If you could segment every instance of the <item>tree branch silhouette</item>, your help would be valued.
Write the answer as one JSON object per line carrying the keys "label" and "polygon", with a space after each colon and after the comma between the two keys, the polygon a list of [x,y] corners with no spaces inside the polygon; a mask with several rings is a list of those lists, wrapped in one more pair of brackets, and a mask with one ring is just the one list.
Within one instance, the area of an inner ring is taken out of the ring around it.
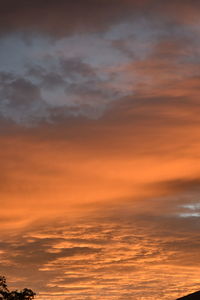
{"label": "tree branch silhouette", "polygon": [[6,279],[4,276],[0,276],[0,300],[32,300],[36,294],[30,289],[24,288],[23,290],[19,291],[17,290],[13,291],[9,291],[8,287],[7,286]]}

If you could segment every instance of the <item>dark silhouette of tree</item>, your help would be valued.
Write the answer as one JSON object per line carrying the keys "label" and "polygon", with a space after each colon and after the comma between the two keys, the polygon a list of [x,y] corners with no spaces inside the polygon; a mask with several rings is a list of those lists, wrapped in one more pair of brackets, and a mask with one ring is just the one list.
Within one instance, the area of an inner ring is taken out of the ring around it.
{"label": "dark silhouette of tree", "polygon": [[30,289],[28,289],[26,288],[20,291],[9,291],[6,283],[6,279],[4,276],[0,276],[0,300],[32,300],[36,294]]}

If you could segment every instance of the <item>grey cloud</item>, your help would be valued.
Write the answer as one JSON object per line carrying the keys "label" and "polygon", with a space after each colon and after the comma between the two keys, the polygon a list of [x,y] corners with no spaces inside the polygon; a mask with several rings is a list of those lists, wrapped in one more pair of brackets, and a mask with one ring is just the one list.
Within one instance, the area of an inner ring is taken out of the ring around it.
{"label": "grey cloud", "polygon": [[9,105],[11,100],[12,101],[11,105],[15,106],[16,105],[21,105],[19,106],[28,105],[31,103],[40,99],[40,93],[38,88],[33,84],[29,81],[26,80],[22,78],[18,78],[14,80],[7,84],[2,87],[2,96],[4,96],[4,101],[8,101]]}
{"label": "grey cloud", "polygon": [[15,75],[9,72],[3,71],[1,72],[0,73],[0,81],[3,83],[9,83],[15,80],[16,79]]}
{"label": "grey cloud", "polygon": [[[137,102],[137,94],[141,95],[149,87],[152,92],[166,90],[170,84],[176,88],[185,80],[198,77],[198,71],[191,72],[190,71],[183,72],[181,66],[188,66],[188,54],[193,63],[198,61],[198,43],[196,42],[199,31],[193,27],[158,19],[154,20],[150,16],[137,14],[137,17],[125,20],[119,20],[116,24],[112,23],[104,33],[94,34],[86,32],[82,33],[78,32],[69,37],[57,38],[53,41],[45,35],[30,35],[28,44],[22,34],[11,34],[5,37],[1,37],[1,48],[3,55],[0,75],[2,79],[0,113],[1,117],[16,123],[31,126],[43,122],[49,122],[68,117],[84,117],[92,119],[98,119],[115,103],[121,99],[130,96]],[[36,1],[32,6],[33,12],[43,10],[46,6]],[[114,1],[102,3],[102,10],[106,7],[113,7]],[[3,9],[5,13],[9,12],[8,4],[2,3]],[[20,6],[26,10],[30,8],[22,1]],[[188,86],[186,93],[191,94],[193,90]],[[65,3],[61,1],[57,6],[66,7]],[[94,5],[96,10],[99,5],[98,0]],[[130,4],[132,8],[138,5],[134,2]],[[53,2],[49,1],[50,8],[54,7]],[[83,7],[83,2],[79,1],[77,5]],[[93,3],[88,1],[85,6],[89,6]],[[20,51],[14,52],[15,46]],[[198,80],[196,80],[195,90],[198,85]],[[129,5],[128,0],[123,6]],[[158,73],[160,81],[157,83]],[[156,1],[147,1],[146,4]],[[193,46],[188,47],[188,43]],[[175,74],[174,78],[171,74]]]}
{"label": "grey cloud", "polygon": [[93,68],[86,63],[85,63],[79,58],[74,58],[70,59],[60,59],[60,63],[61,69],[66,77],[72,77],[75,75],[80,75],[87,78],[96,78],[97,76],[94,68]]}
{"label": "grey cloud", "polygon": [[3,118],[9,119],[19,124],[36,123],[40,120],[41,117],[47,120],[48,116],[47,106],[41,97],[39,88],[30,81],[23,78],[17,78],[13,79],[13,74],[6,81],[2,82],[0,86],[0,95],[1,99],[0,106],[0,113]]}
{"label": "grey cloud", "polygon": [[16,123],[31,126],[43,121],[51,122],[58,116],[82,116],[92,118],[99,118],[109,104],[121,96],[120,89],[116,91],[107,86],[107,81],[100,78],[95,69],[88,64],[84,62],[79,58],[61,59],[56,65],[57,70],[53,71],[46,65],[39,66],[34,64],[26,66],[26,72],[24,76],[16,75],[2,71],[0,75],[2,79],[0,94],[1,99],[0,108],[0,115],[4,118],[15,122]]}

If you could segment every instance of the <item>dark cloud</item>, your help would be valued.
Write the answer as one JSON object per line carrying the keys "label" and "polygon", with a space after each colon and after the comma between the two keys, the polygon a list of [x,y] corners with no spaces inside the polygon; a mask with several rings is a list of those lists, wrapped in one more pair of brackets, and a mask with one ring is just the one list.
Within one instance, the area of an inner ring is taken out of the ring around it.
{"label": "dark cloud", "polygon": [[88,64],[84,63],[81,59],[77,57],[78,58],[66,59],[60,59],[60,63],[61,69],[63,73],[66,77],[68,77],[72,78],[77,75],[89,78],[93,78],[93,79],[97,77],[96,73],[94,68],[93,68]]}
{"label": "dark cloud", "polygon": [[[0,8],[0,24],[1,32],[18,31],[20,30],[25,31],[27,30],[43,32],[47,32],[60,35],[65,35],[77,31],[82,32],[86,30],[89,31],[103,30],[107,27],[123,20],[127,20],[135,15],[139,13],[146,14],[158,14],[167,15],[167,17],[177,19],[177,14],[178,17],[183,15],[186,20],[190,20],[195,16],[195,12],[199,7],[199,2],[194,0],[191,6],[191,1],[187,0],[182,1],[177,0],[172,3],[165,3],[160,0],[145,0],[141,1],[131,0],[124,0],[123,2],[119,0],[79,0],[75,2],[70,0],[66,1],[61,0],[54,2],[56,1],[49,0],[44,2],[38,1],[28,1],[22,0],[18,1],[14,0],[2,0]],[[175,16],[174,10],[176,10],[176,14]]]}
{"label": "dark cloud", "polygon": [[83,116],[96,119],[101,116],[104,111],[109,104],[122,96],[121,95],[120,87],[117,91],[107,85],[107,79],[100,78],[102,74],[97,74],[94,68],[88,64],[84,62],[79,58],[61,59],[57,62],[52,56],[52,61],[56,63],[56,70],[54,71],[46,64],[40,66],[31,62],[26,67],[26,71],[24,75],[17,75],[14,73],[1,71],[0,75],[2,79],[0,87],[0,95],[1,99],[0,108],[0,114],[3,118],[22,125],[29,126],[33,126],[43,121],[50,122],[60,117],[77,116]]}
{"label": "dark cloud", "polygon": [[18,78],[10,82],[7,85],[3,86],[2,95],[0,96],[9,102],[10,98],[12,102],[10,106],[20,105],[18,106],[28,105],[33,102],[41,98],[38,88],[33,84],[29,81],[26,80],[22,78]]}
{"label": "dark cloud", "polygon": [[[87,30],[92,31],[105,29],[109,25],[113,24],[113,22],[119,21],[122,17],[127,19],[127,17],[133,14],[136,8],[142,6],[136,1],[125,0],[123,3],[119,0],[116,1],[112,0],[107,1],[103,0],[90,0],[66,1],[60,0],[56,2],[51,0],[43,2],[39,1],[33,1],[35,2],[21,0],[19,1],[6,1],[2,0],[0,8],[1,13],[0,16],[1,23],[0,21],[1,32],[5,32],[23,30],[21,31],[32,30],[48,32],[55,34],[63,35],[77,31],[81,32]],[[141,1],[142,5],[150,1]],[[36,18],[38,22],[35,22]]]}
{"label": "dark cloud", "polygon": [[198,192],[200,189],[200,178],[196,177],[198,178],[180,178],[164,182],[160,182],[159,185],[161,188],[169,190],[171,192],[181,192],[183,193],[187,191]]}
{"label": "dark cloud", "polygon": [[[57,285],[62,287],[63,285],[67,285],[77,283],[91,282],[92,278],[93,277],[86,276],[72,277],[68,276],[70,277],[60,280],[54,282],[55,286],[57,286]],[[53,282],[52,285],[53,287]]]}
{"label": "dark cloud", "polygon": [[36,121],[36,124],[41,117],[48,118],[48,112],[47,106],[43,100],[40,94],[40,90],[38,86],[34,84],[29,80],[23,78],[17,77],[9,73],[5,78],[5,74],[6,73],[2,72],[1,76],[4,77],[0,85],[0,95],[1,99],[0,108],[0,113],[3,118],[8,119],[15,122],[19,124],[25,124],[30,122],[34,124]]}

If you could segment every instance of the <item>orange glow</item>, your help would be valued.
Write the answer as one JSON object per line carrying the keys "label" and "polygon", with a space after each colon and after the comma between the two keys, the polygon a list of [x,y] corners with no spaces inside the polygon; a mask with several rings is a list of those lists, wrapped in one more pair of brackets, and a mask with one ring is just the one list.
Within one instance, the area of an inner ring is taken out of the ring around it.
{"label": "orange glow", "polygon": [[16,5],[0,3],[0,47],[2,55],[0,74],[0,175],[1,225],[0,268],[13,289],[23,285],[31,288],[38,293],[36,300],[144,300],[169,300],[199,289],[199,272],[200,164],[199,45],[199,3],[190,1],[118,0],[94,1],[48,1],[43,3],[36,0],[29,7],[19,0]]}

